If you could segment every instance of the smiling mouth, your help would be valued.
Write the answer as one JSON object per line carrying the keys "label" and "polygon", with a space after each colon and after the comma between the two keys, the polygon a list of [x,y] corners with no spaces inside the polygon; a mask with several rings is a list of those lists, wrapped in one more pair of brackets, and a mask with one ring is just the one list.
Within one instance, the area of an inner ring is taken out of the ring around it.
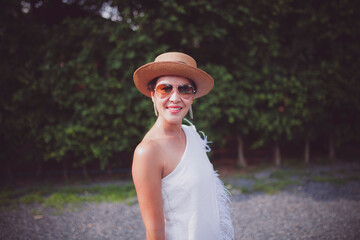
{"label": "smiling mouth", "polygon": [[171,112],[178,112],[183,108],[181,107],[167,107],[167,109]]}

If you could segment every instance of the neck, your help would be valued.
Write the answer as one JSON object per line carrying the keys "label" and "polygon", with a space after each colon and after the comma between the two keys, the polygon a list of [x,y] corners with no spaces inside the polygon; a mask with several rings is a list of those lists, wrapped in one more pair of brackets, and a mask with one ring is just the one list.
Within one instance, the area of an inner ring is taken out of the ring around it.
{"label": "neck", "polygon": [[155,126],[166,135],[174,135],[181,134],[182,131],[181,126],[182,122],[174,123],[170,123],[164,120],[164,119],[160,117],[159,116],[154,125]]}

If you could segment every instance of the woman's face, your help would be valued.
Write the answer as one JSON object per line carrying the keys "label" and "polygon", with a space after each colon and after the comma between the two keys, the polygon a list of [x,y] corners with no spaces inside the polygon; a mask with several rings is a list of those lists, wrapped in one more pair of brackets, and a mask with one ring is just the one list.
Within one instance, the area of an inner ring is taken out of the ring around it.
{"label": "woman's face", "polygon": [[170,84],[174,88],[170,94],[164,97],[155,92],[157,91],[151,93],[152,100],[155,102],[156,106],[159,116],[168,122],[172,124],[176,124],[181,123],[183,119],[187,113],[193,101],[193,94],[186,96],[179,94],[178,87],[180,85],[191,85],[190,81],[186,78],[177,76],[163,76],[159,77],[155,88],[163,84]]}

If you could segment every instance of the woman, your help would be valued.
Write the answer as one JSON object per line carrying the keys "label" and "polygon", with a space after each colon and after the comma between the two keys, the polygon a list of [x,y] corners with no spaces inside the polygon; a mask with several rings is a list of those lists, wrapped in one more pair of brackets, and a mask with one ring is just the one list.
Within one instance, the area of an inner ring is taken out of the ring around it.
{"label": "woman", "polygon": [[209,94],[215,82],[210,75],[197,68],[195,60],[186,54],[175,52],[170,52],[159,55],[154,62],[147,64],[134,71],[134,82],[139,91],[152,99],[157,120],[135,150],[133,160],[132,173],[142,216],[146,231],[147,240],[157,239],[178,240],[182,239],[191,240],[233,239],[233,230],[228,208],[228,191],[224,188],[206,154],[208,148],[206,140],[201,139],[194,126],[181,125],[188,110],[192,116],[191,106],[193,99]]}

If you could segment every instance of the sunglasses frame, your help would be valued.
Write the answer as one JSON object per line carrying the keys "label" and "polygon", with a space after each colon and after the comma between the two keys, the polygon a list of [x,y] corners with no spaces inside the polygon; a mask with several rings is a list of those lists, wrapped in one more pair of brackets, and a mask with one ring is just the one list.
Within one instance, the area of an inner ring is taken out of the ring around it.
{"label": "sunglasses frame", "polygon": [[[181,97],[186,99],[190,98],[190,97],[195,95],[196,91],[193,85],[191,84],[182,84],[175,86],[171,84],[163,83],[165,84],[160,84],[156,86],[155,86],[154,90],[156,95],[160,98],[163,99],[168,97],[173,94],[175,87],[177,90],[177,91]],[[190,87],[192,90],[192,94],[189,93],[189,94],[179,91],[179,87],[185,87],[183,86]],[[170,93],[169,91],[166,95],[166,93],[160,93],[158,89],[161,86],[171,87]]]}

